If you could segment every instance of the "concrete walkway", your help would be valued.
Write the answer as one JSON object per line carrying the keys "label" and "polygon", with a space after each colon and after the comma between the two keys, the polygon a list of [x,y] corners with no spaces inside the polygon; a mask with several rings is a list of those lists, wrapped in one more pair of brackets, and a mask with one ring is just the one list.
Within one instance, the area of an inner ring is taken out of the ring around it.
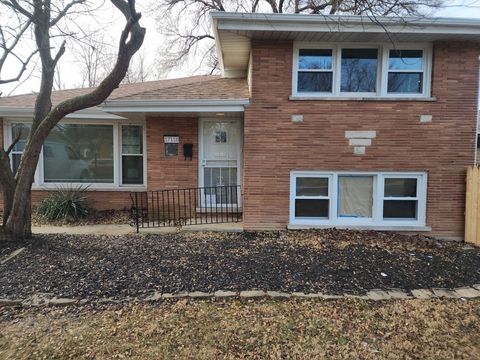
{"label": "concrete walkway", "polygon": [[[31,231],[35,234],[66,234],[89,235],[121,235],[134,234],[137,230],[128,224],[103,224],[101,225],[66,226],[33,226]],[[227,223],[223,224],[206,224],[185,226],[181,228],[181,231],[208,231],[231,232],[239,232],[243,231],[243,223]],[[177,227],[164,227],[162,228],[140,228],[140,234],[161,234],[178,232]]]}

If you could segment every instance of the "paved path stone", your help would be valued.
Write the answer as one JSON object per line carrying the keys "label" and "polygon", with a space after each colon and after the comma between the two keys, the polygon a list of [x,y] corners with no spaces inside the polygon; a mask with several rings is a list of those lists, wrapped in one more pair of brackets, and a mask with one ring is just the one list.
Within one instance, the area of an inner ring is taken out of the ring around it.
{"label": "paved path stone", "polygon": [[162,299],[169,299],[182,298],[190,296],[188,292],[180,292],[178,293],[162,293]]}
{"label": "paved path stone", "polygon": [[59,306],[64,306],[73,305],[77,303],[79,301],[75,299],[63,298],[54,298],[48,301],[47,302],[48,305]]}
{"label": "paved path stone", "polygon": [[435,297],[435,294],[429,289],[416,289],[411,291],[412,295],[417,299],[429,299]]}
{"label": "paved path stone", "polygon": [[5,299],[0,298],[0,307],[5,306],[15,306],[23,304],[21,300],[17,300]]}
{"label": "paved path stone", "polygon": [[291,297],[291,294],[282,292],[272,291],[267,291],[267,295],[273,298],[287,298]]}
{"label": "paved path stone", "polygon": [[188,296],[192,298],[209,298],[214,296],[214,294],[212,293],[208,293],[197,291],[193,292],[188,293]]}
{"label": "paved path stone", "polygon": [[394,299],[407,299],[411,297],[405,292],[401,290],[393,289],[387,291],[388,295],[389,295]]}
{"label": "paved path stone", "polygon": [[367,297],[371,300],[379,301],[380,300],[387,300],[391,299],[391,297],[386,291],[377,289],[373,289],[375,290],[372,290],[367,293]]}
{"label": "paved path stone", "polygon": [[262,297],[266,295],[266,291],[252,290],[250,291],[241,291],[240,293],[240,297],[243,298],[253,298]]}
{"label": "paved path stone", "polygon": [[475,298],[480,297],[480,291],[476,289],[469,287],[465,287],[461,288],[456,288],[455,291],[456,294],[463,298]]}
{"label": "paved path stone", "polygon": [[162,297],[162,293],[157,291],[155,292],[154,293],[154,294],[146,298],[145,297],[145,301],[157,301],[161,299]]}
{"label": "paved path stone", "polygon": [[458,298],[461,297],[452,290],[441,288],[433,288],[432,290],[434,294],[438,297],[451,298]]}
{"label": "paved path stone", "polygon": [[214,294],[215,297],[226,298],[231,297],[235,297],[239,295],[237,292],[230,291],[226,291],[220,290],[219,291],[215,291]]}

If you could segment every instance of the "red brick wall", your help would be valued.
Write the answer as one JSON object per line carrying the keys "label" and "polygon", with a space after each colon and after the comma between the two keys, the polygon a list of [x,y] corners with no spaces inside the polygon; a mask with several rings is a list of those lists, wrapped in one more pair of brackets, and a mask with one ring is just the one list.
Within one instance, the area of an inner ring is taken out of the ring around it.
{"label": "red brick wall", "polygon": [[[290,101],[292,74],[292,42],[271,43],[253,41],[252,46],[253,72],[252,104],[246,109],[245,118],[244,153],[244,224],[246,229],[282,229],[288,224],[289,202],[289,175],[291,170],[427,171],[428,177],[427,225],[432,227],[435,235],[449,237],[463,237],[464,215],[465,181],[466,167],[474,163],[474,154],[477,102],[479,44],[467,43],[435,43],[434,51],[432,95],[438,99],[433,102],[411,101]],[[355,156],[345,137],[345,130],[375,130],[378,134],[363,156]],[[433,122],[421,124],[418,117],[423,114],[433,114]],[[292,114],[301,114],[305,117],[303,123],[291,123]]]}
{"label": "red brick wall", "polygon": [[[169,188],[185,188],[198,186],[198,117],[149,117],[147,120],[147,146],[148,180],[148,189],[153,190]],[[180,136],[179,153],[178,157],[165,157],[163,138],[164,135],[176,135]],[[193,143],[193,160],[185,160],[183,154],[183,143]]]}

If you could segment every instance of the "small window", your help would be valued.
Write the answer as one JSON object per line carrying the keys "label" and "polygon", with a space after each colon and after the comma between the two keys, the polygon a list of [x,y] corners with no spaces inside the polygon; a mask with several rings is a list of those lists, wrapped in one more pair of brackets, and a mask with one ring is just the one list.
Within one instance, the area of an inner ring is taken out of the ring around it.
{"label": "small window", "polygon": [[326,92],[331,93],[333,85],[333,70],[332,66],[333,62],[332,49],[299,49],[299,55],[297,89],[298,92]]}
{"label": "small window", "polygon": [[128,126],[122,126],[121,136],[122,134],[122,152],[121,156],[122,164],[122,184],[127,185],[140,185],[144,183],[143,174],[143,126]]}
{"label": "small window", "polygon": [[424,65],[423,50],[401,50],[393,49],[389,51],[387,89],[388,93],[419,94],[423,93],[424,69]]}
{"label": "small window", "polygon": [[371,93],[376,92],[377,76],[377,69],[378,49],[341,49],[341,92],[352,92]]}
{"label": "small window", "polygon": [[384,187],[383,214],[383,218],[388,220],[397,219],[417,219],[418,215],[418,201],[417,178],[385,178]]}
{"label": "small window", "polygon": [[329,195],[329,179],[326,177],[296,177],[295,194],[295,218],[329,218],[329,206],[330,202]]}

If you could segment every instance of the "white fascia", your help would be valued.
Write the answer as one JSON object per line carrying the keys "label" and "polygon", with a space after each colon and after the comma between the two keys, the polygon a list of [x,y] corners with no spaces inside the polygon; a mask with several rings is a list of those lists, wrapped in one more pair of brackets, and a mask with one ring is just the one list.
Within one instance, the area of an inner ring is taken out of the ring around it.
{"label": "white fascia", "polygon": [[101,106],[105,111],[117,113],[133,113],[137,112],[146,113],[151,112],[156,113],[160,113],[164,112],[173,113],[177,112],[181,113],[190,112],[243,112],[246,106],[250,105],[250,101],[247,97],[243,99],[191,99],[153,100],[108,100]]}
{"label": "white fascia", "polygon": [[215,31],[221,30],[268,31],[319,32],[379,32],[383,33],[387,30],[393,33],[412,32],[422,34],[451,34],[480,35],[480,23],[479,19],[455,18],[396,17],[390,16],[378,16],[373,20],[367,16],[349,15],[323,15],[297,14],[275,14],[211,12]]}
{"label": "white fascia", "polygon": [[[67,119],[87,119],[110,120],[124,120],[127,118],[117,115],[108,113],[98,108],[89,108],[72,113],[64,117]],[[0,107],[0,117],[11,118],[29,118],[33,117],[34,110],[33,108],[19,107]]]}

